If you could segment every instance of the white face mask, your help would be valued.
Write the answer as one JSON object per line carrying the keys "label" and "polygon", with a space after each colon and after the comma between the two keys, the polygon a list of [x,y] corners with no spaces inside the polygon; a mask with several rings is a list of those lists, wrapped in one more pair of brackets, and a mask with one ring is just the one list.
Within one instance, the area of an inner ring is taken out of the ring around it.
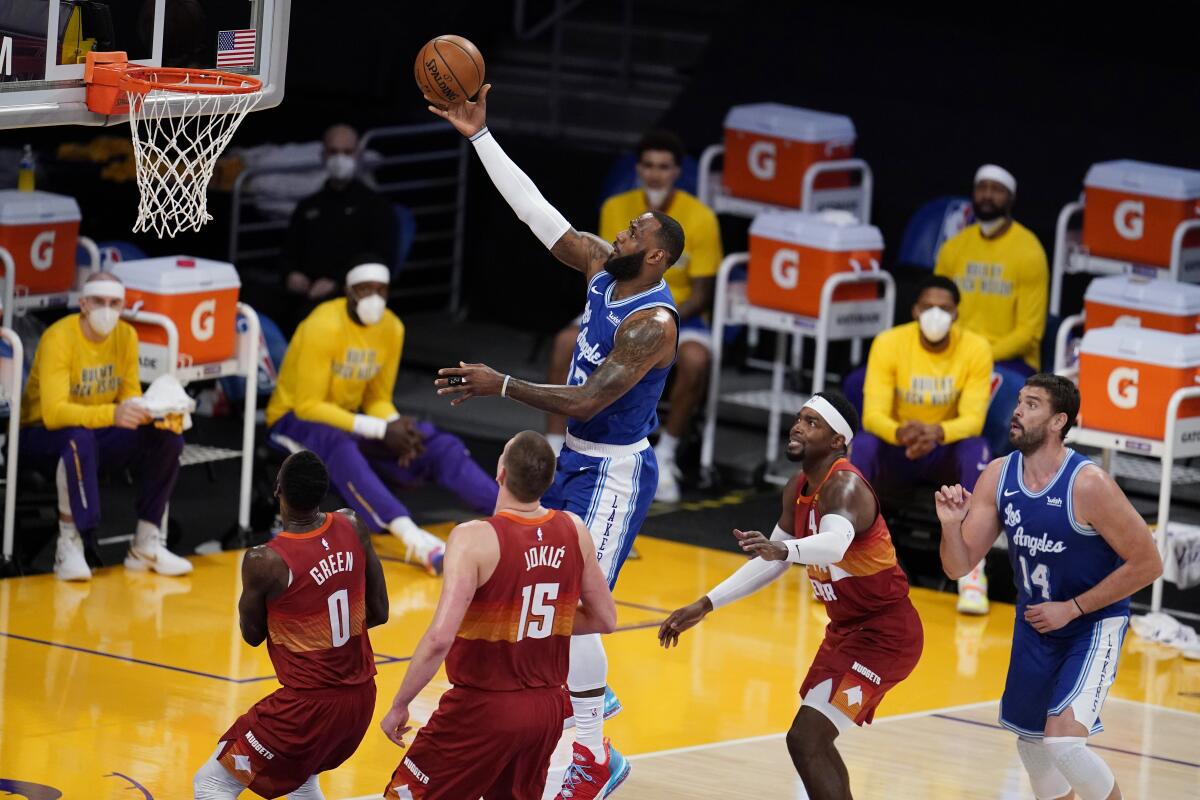
{"label": "white face mask", "polygon": [[947,335],[954,319],[950,313],[939,307],[930,307],[921,313],[918,318],[920,329],[922,333],[929,342],[936,344],[941,342]]}
{"label": "white face mask", "polygon": [[119,319],[120,311],[115,308],[103,306],[92,308],[87,314],[87,320],[90,327],[100,336],[105,337],[114,329]]}
{"label": "white face mask", "polygon": [[376,293],[357,301],[356,310],[359,320],[365,325],[374,325],[382,320],[386,306],[386,302],[384,298]]}
{"label": "white face mask", "polygon": [[338,180],[347,180],[353,177],[357,168],[357,164],[356,160],[353,156],[341,153],[330,155],[326,160],[326,167],[329,177]]}
{"label": "white face mask", "polygon": [[643,187],[649,205],[656,210],[662,210],[671,190],[670,187],[658,189]]}

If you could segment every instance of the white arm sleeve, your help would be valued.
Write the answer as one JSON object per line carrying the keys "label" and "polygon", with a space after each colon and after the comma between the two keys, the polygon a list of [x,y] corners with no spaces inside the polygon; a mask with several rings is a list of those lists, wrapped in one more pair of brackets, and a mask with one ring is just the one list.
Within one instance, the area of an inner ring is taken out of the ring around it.
{"label": "white arm sleeve", "polygon": [[[750,560],[720,584],[707,593],[714,610],[720,607],[750,595],[774,581],[786,572],[788,565],[786,561],[768,561],[757,557]],[[793,538],[777,525],[771,536],[771,541],[786,541]]]}
{"label": "white arm sleeve", "polygon": [[819,565],[830,565],[842,560],[854,538],[855,530],[849,519],[836,514],[827,514],[822,516],[818,534],[786,542],[789,553],[787,561],[793,563]]}
{"label": "white arm sleeve", "polygon": [[504,152],[486,126],[469,139],[493,183],[517,215],[531,230],[548,250],[572,227],[559,211],[546,201],[535,185]]}

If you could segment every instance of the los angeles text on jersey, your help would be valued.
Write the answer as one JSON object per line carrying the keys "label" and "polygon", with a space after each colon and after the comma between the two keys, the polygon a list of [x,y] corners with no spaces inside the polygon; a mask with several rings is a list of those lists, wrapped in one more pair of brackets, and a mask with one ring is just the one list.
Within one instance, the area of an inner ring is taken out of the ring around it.
{"label": "los angeles text on jersey", "polygon": [[353,567],[353,553],[348,551],[339,551],[323,558],[309,571],[311,576],[317,585],[321,585],[334,574],[351,571]]}

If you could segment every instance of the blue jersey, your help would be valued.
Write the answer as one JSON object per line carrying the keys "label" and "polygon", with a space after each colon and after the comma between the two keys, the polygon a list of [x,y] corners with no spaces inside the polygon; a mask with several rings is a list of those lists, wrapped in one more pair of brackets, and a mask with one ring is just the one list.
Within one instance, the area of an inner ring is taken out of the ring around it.
{"label": "blue jersey", "polygon": [[[616,280],[606,271],[602,270],[589,281],[586,307],[584,311],[567,381],[568,385],[582,385],[613,350],[616,332],[625,318],[637,311],[657,307],[667,308],[678,319],[672,297],[665,281],[644,292],[619,301],[611,299]],[[612,445],[630,445],[646,437],[658,427],[657,408],[670,368],[653,368],[623,395],[587,422],[569,418],[567,430],[575,437],[593,443]]]}
{"label": "blue jersey", "polygon": [[[1005,458],[996,492],[997,507],[1008,542],[1008,550],[1017,591],[1017,621],[1021,624],[1026,606],[1050,601],[1069,601],[1098,584],[1124,562],[1111,547],[1093,528],[1081,525],[1074,515],[1073,490],[1078,473],[1092,461],[1068,448],[1067,456],[1047,487],[1038,493],[1030,492],[1023,483],[1023,459],[1018,451]],[[1129,615],[1129,599],[1125,598],[1076,619],[1048,635],[1066,638],[1090,630],[1098,619]]]}

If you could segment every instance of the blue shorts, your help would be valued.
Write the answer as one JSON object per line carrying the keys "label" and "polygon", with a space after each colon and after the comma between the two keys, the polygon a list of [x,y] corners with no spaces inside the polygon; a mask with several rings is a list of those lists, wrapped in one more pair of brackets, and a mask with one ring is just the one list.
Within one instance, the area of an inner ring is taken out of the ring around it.
{"label": "blue shorts", "polygon": [[658,486],[658,465],[652,448],[648,446],[637,453],[616,457],[595,457],[581,454],[564,445],[558,460],[555,481],[543,497],[542,504],[548,508],[569,511],[581,517],[592,534],[601,568],[612,588],[653,501]]}
{"label": "blue shorts", "polygon": [[712,329],[702,316],[697,315],[679,322],[678,339],[680,344],[687,341],[692,341],[702,345],[711,353],[712,347]]}
{"label": "blue shorts", "polygon": [[1104,730],[1099,717],[1107,693],[1116,676],[1120,651],[1129,620],[1128,615],[1101,618],[1075,636],[1061,638],[1039,634],[1020,617],[1022,611],[1018,609],[1009,668],[1000,708],[1000,724],[1021,736],[1036,739],[1043,738],[1046,716],[1061,714],[1070,707],[1075,719],[1093,734]]}

